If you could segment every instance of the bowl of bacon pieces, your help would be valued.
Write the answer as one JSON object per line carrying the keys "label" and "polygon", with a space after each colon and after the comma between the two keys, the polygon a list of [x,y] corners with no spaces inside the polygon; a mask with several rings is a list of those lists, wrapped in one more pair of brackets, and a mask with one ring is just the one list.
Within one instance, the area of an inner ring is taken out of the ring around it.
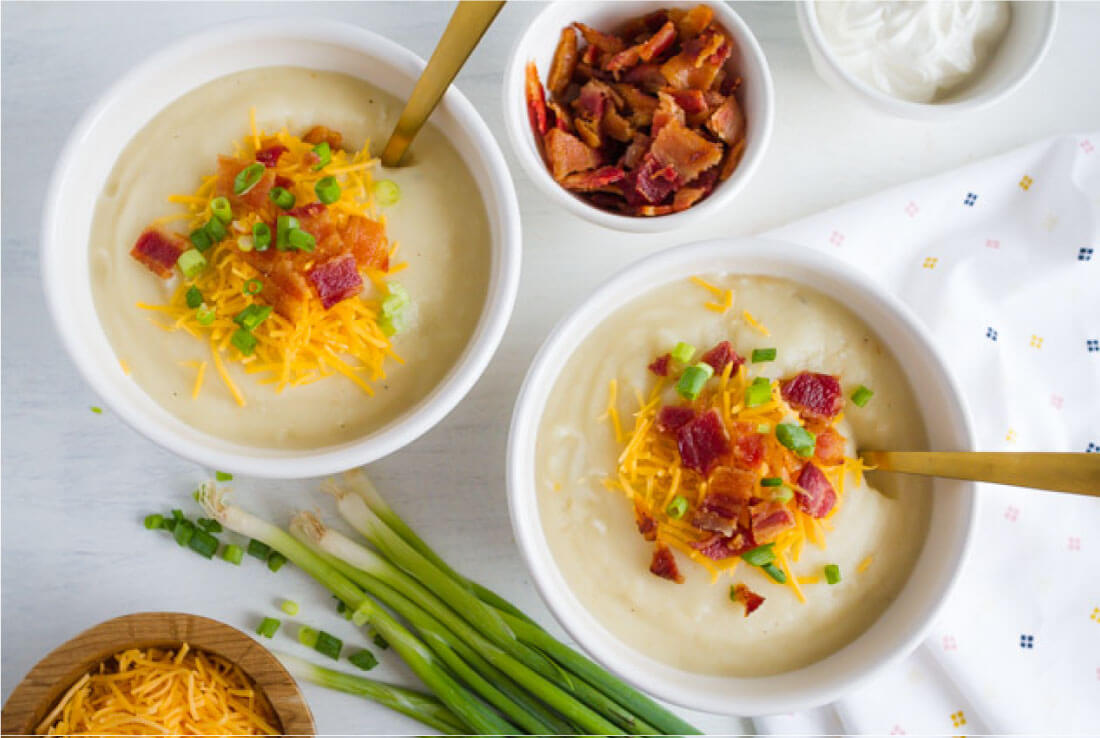
{"label": "bowl of bacon pieces", "polygon": [[504,111],[509,137],[520,163],[545,195],[580,217],[616,230],[651,232],[671,230],[728,206],[752,175],[765,153],[772,126],[774,98],[770,73],[761,47],[743,20],[724,3],[632,2],[574,4],[558,2],[541,11],[518,41],[504,79]]}

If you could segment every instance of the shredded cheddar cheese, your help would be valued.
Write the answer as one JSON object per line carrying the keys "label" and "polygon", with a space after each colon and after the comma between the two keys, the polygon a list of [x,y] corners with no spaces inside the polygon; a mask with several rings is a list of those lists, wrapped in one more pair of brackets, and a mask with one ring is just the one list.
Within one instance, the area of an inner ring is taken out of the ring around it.
{"label": "shredded cheddar cheese", "polygon": [[723,289],[712,284],[697,276],[694,276],[690,278],[694,283],[705,289],[713,295],[721,300],[721,302],[714,302],[708,301],[703,304],[708,309],[720,313],[724,313],[730,309],[733,305],[733,291],[730,289]]}
{"label": "shredded cheddar cheese", "polygon": [[770,331],[762,324],[748,311],[744,309],[742,316],[746,323],[765,336],[770,336]]}
{"label": "shredded cheddar cheese", "polygon": [[225,735],[246,736],[279,734],[278,724],[267,701],[239,668],[217,656],[192,650],[185,643],[178,651],[156,648],[127,650],[103,662],[94,673],[84,675],[67,693],[39,727],[39,734],[73,736],[138,735]]}
{"label": "shredded cheddar cheese", "polygon": [[866,571],[871,565],[873,561],[873,558],[870,554],[861,561],[857,567],[857,572],[862,573]]}

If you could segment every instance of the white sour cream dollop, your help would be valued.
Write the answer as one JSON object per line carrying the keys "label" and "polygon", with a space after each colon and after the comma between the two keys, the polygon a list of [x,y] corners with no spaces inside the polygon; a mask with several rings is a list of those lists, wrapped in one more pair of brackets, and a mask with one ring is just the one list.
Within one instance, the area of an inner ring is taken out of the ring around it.
{"label": "white sour cream dollop", "polygon": [[925,103],[932,101],[969,81],[993,53],[1008,27],[1011,12],[1007,1],[961,1],[937,0],[910,2],[879,1],[820,1],[815,3],[816,13],[825,39],[841,65],[850,73],[883,92],[903,100]]}

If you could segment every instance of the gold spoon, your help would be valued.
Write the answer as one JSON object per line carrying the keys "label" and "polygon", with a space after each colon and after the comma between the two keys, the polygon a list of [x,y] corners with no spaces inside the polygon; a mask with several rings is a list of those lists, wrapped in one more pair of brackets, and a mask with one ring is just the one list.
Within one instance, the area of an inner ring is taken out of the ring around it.
{"label": "gold spoon", "polygon": [[1026,487],[1100,497],[1100,454],[1089,453],[1013,452],[916,452],[894,451],[861,451],[859,455],[865,464],[875,466],[879,470],[927,476],[933,476]]}
{"label": "gold spoon", "polygon": [[490,2],[462,0],[457,6],[428,63],[418,81],[385,147],[381,158],[384,166],[393,167],[399,164],[412,141],[426,121],[469,56],[504,5],[503,0]]}

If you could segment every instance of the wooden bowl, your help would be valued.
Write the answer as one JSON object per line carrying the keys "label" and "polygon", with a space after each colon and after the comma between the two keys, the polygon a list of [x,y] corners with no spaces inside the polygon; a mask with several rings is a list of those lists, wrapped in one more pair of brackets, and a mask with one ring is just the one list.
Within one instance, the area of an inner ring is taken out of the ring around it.
{"label": "wooden bowl", "polygon": [[66,692],[80,677],[111,656],[130,648],[168,647],[175,648],[186,642],[194,649],[217,655],[235,664],[249,677],[271,705],[283,735],[315,736],[315,726],[311,712],[294,680],[274,656],[249,635],[218,621],[190,614],[153,612],[128,615],[106,621],[89,629],[52,651],[34,667],[11,694],[0,714],[0,731],[5,735],[33,735],[36,728]]}

